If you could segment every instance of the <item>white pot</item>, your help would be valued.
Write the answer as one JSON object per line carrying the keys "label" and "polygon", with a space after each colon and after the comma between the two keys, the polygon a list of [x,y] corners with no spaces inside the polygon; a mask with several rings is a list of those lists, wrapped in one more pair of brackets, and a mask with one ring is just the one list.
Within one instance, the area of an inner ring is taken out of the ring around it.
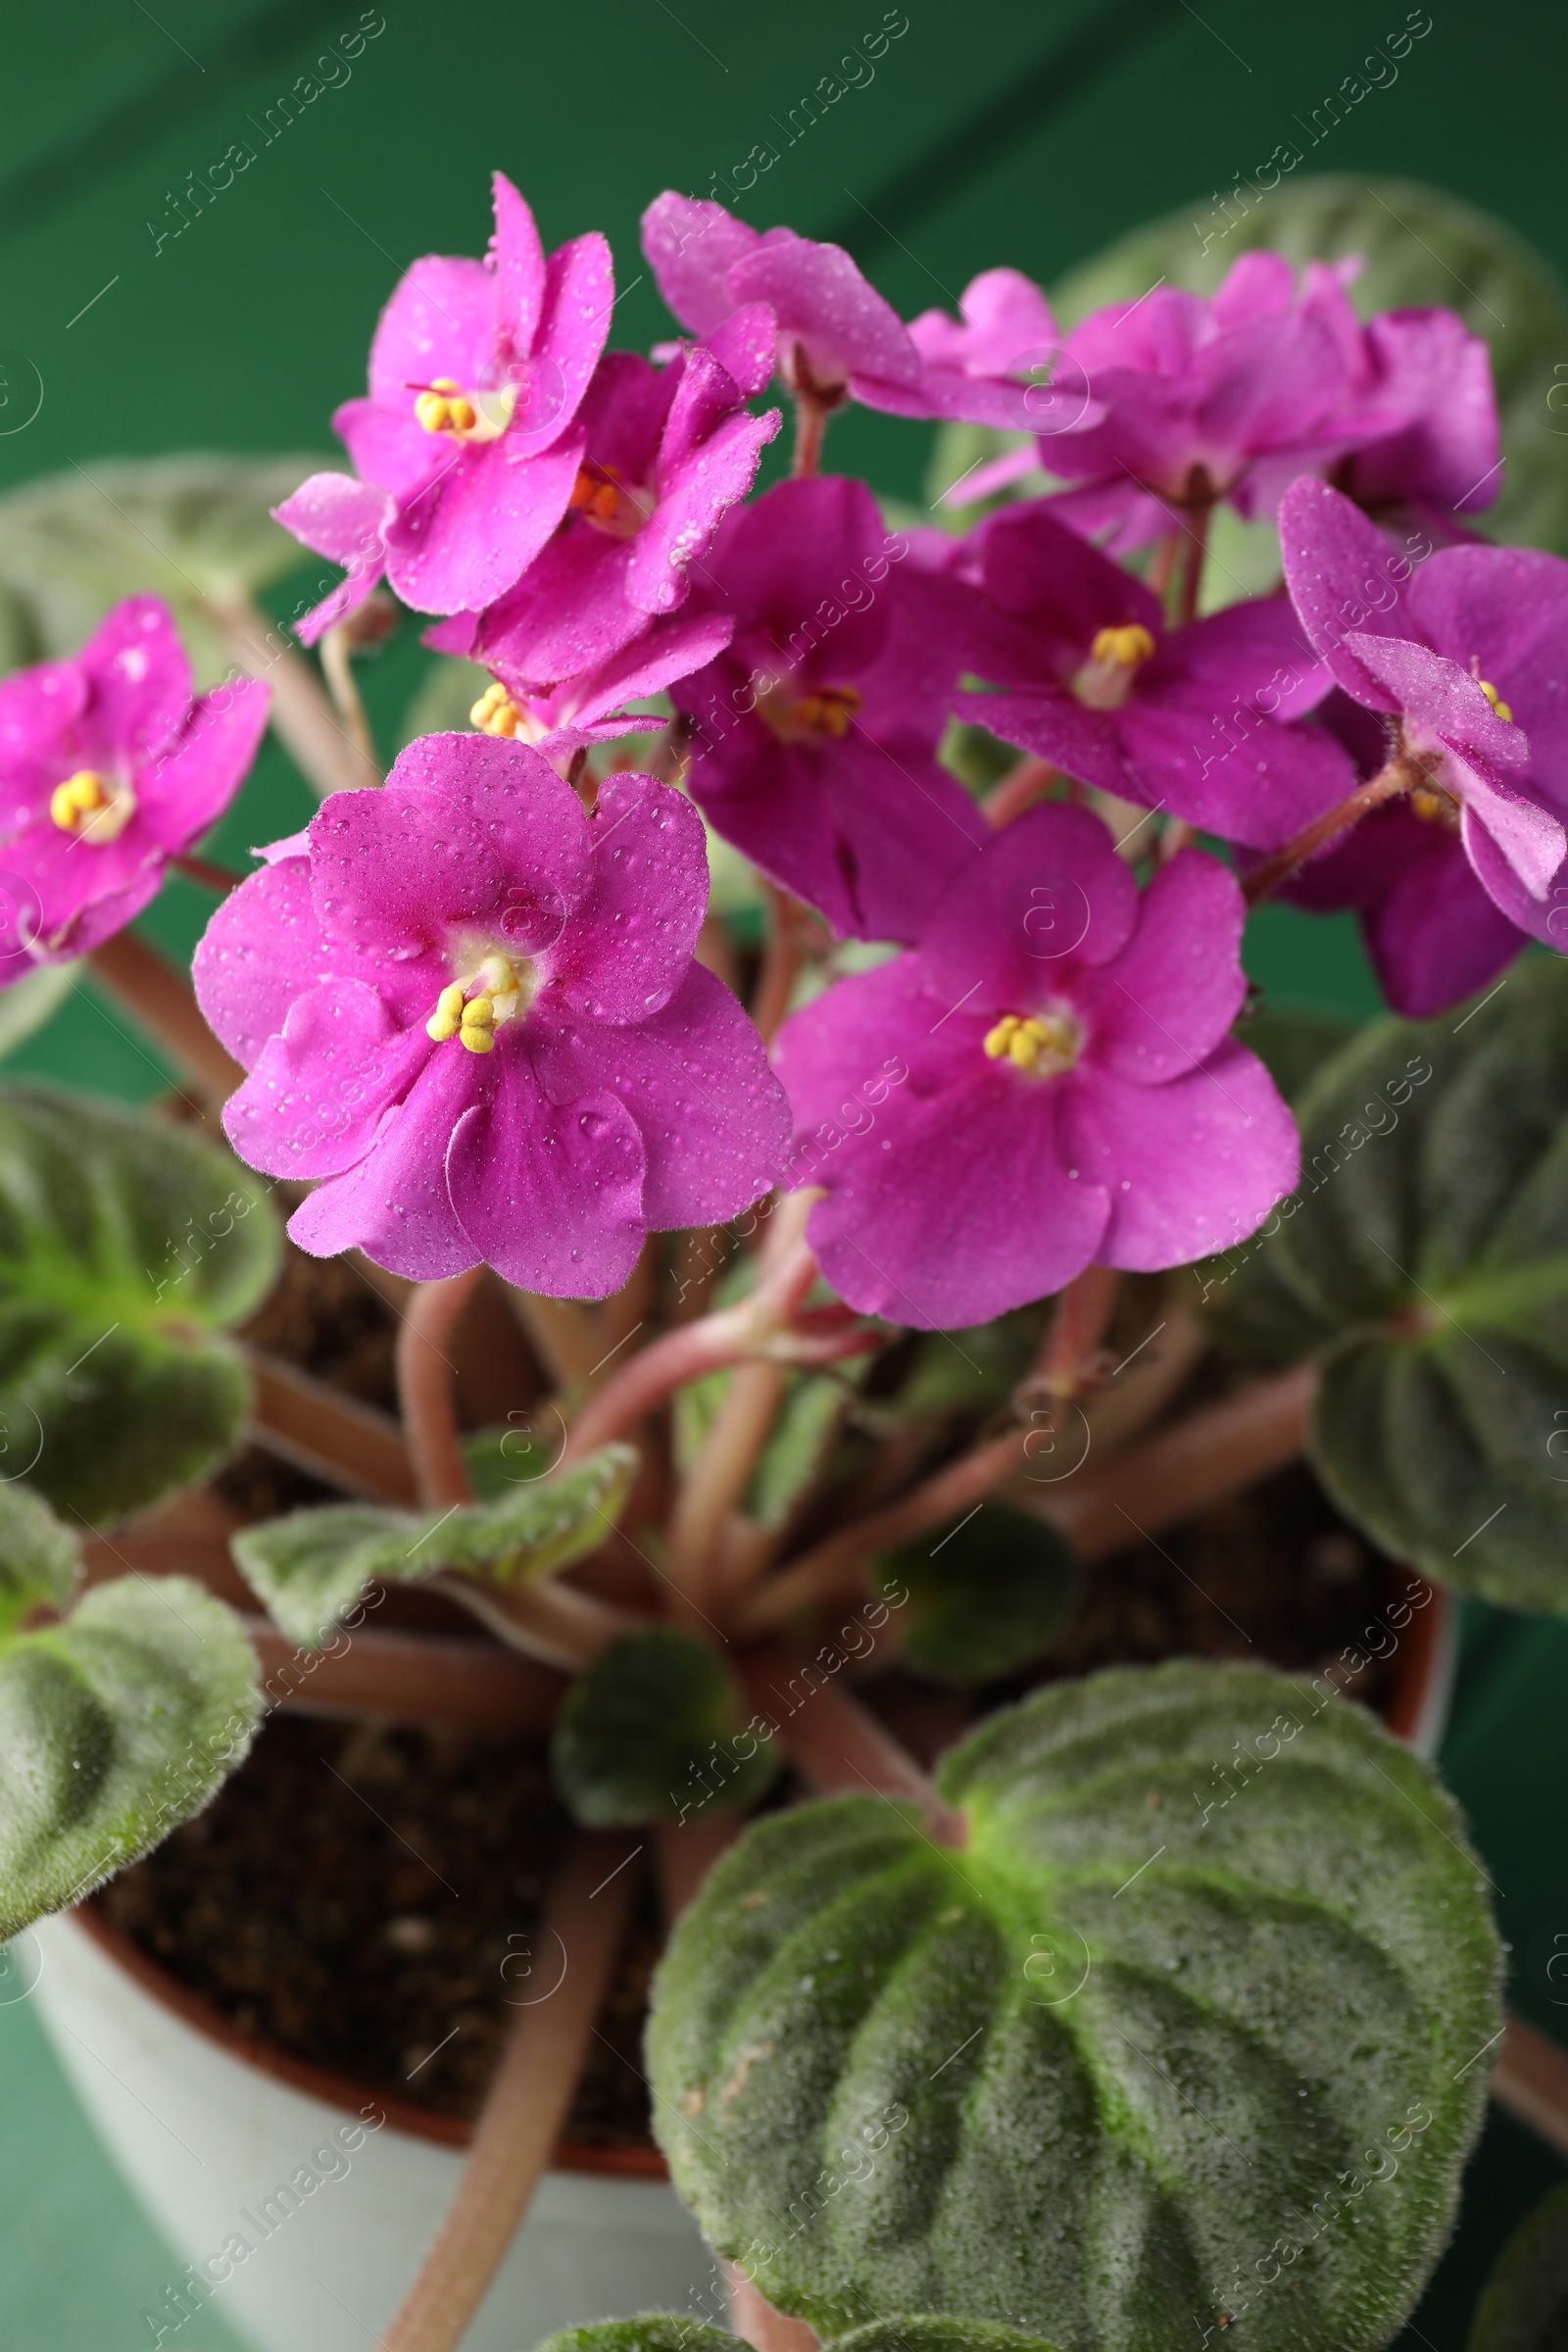
{"label": "white pot", "polygon": [[[333,2352],[377,2339],[397,2309],[459,2183],[465,2152],[386,2122],[374,2129],[375,2102],[358,2115],[240,2058],[137,1978],[162,1972],[128,1970],[75,1915],[47,1918],[32,1931],[40,2018],[74,2089],[128,2184],[181,2260],[219,2282],[198,2292],[185,2272],[172,2272],[169,2295],[135,2336],[151,2350],[160,2324],[172,2332],[196,2304],[209,2302],[262,2352]],[[711,2255],[666,2180],[561,2169],[547,2173],[482,2308],[464,2339],[464,2352],[525,2352],[557,2328],[659,2308],[721,2318],[724,2306]],[[199,2318],[171,2346],[200,2341]]]}

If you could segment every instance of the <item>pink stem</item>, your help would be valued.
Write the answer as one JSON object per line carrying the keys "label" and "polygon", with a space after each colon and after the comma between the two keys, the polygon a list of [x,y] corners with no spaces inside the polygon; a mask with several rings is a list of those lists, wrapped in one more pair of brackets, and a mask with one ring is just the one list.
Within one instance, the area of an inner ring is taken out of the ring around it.
{"label": "pink stem", "polygon": [[1046,759],[1026,758],[1001,778],[981,803],[981,810],[988,824],[995,828],[1002,828],[1043,796],[1062,772]]}
{"label": "pink stem", "polygon": [[401,1324],[395,1350],[398,1388],[412,1459],[422,1501],[433,1507],[472,1500],[472,1491],[456,1422],[452,1385],[455,1368],[445,1352],[461,1313],[485,1269],[481,1263],[456,1276],[419,1285],[412,1296]]}
{"label": "pink stem", "polygon": [[1509,2017],[1491,2083],[1492,2096],[1501,2107],[1535,2131],[1562,2155],[1568,2156],[1568,2052],[1516,2017]]}
{"label": "pink stem", "polygon": [[[797,1769],[822,1794],[870,1791],[903,1797],[918,1806],[932,1835],[951,1845],[964,1842],[964,1823],[944,1805],[927,1775],[882,1725],[840,1684],[810,1660],[768,1645],[738,1653],[735,1662],[754,1709],[772,1722]],[[797,1685],[805,1683],[805,1695],[796,1695]]]}
{"label": "pink stem", "polygon": [[1035,1381],[1054,1397],[1071,1397],[1081,1388],[1088,1363],[1099,1347],[1113,1314],[1121,1279],[1117,1270],[1092,1262],[1060,1292]]}
{"label": "pink stem", "polygon": [[456,2197],[402,2307],[381,2340],[381,2352],[455,2352],[507,2252],[562,2131],[631,1912],[638,1880],[627,1864],[634,1849],[627,1838],[584,1836],[574,1847],[552,1889],[544,1920],[542,1950],[565,1955],[564,1973],[553,1994],[519,2010],[479,2122]]}
{"label": "pink stem", "polygon": [[1378,806],[1408,791],[1417,776],[1402,755],[1301,829],[1293,839],[1250,870],[1244,878],[1243,889],[1249,907],[1254,907],[1265,901],[1304,863]]}
{"label": "pink stem", "polygon": [[724,2262],[723,2271],[734,2329],[759,2352],[818,2352],[819,2338],[807,2323],[779,2313],[765,2299],[736,2263]]}

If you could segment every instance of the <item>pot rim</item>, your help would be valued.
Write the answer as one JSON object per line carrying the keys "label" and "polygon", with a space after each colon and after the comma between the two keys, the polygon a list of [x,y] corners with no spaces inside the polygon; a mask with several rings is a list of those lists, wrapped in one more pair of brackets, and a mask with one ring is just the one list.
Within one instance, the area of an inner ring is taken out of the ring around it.
{"label": "pot rim", "polygon": [[[367,2105],[378,2106],[391,2126],[409,2135],[461,2150],[472,2144],[473,2123],[372,2090],[349,2077],[299,2058],[259,2034],[242,2031],[207,1997],[188,1986],[106,1916],[93,1896],[64,1915],[144,1992],[232,2058],[327,2104],[359,2117]],[[610,2148],[559,2140],[550,2159],[551,2170],[612,2178],[668,2180],[668,2168],[657,2148]]]}

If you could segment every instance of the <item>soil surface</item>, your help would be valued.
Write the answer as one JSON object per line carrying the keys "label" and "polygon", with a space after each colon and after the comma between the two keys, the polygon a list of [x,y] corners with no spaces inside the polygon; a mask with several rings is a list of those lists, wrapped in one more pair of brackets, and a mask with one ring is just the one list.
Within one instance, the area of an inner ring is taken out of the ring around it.
{"label": "soil surface", "polygon": [[[384,2094],[464,2118],[475,2115],[536,1955],[542,1894],[570,1830],[537,1742],[273,1714],[245,1763],[203,1815],[111,1884],[99,1898],[107,1915],[152,1956],[244,2030]],[[1319,1671],[1365,1642],[1407,1579],[1338,1516],[1308,1470],[1300,1464],[1093,1568],[1068,1629],[1027,1672],[971,1696],[923,1685],[902,1669],[863,1687],[865,1698],[921,1749],[946,1742],[971,1714],[1050,1681],[1120,1662],[1198,1654]],[[396,1313],[352,1262],[307,1260],[290,1248],[283,1279],[246,1336],[368,1402],[391,1409]],[[577,2144],[644,2148],[652,2141],[640,2054],[648,1987],[662,1939],[657,1898],[646,1885],[564,2136]],[[269,1516],[330,1492],[254,1446],[235,1457],[215,1483],[247,1517]],[[1385,1700],[1393,1666],[1373,1667],[1346,1686],[1373,1706]]]}

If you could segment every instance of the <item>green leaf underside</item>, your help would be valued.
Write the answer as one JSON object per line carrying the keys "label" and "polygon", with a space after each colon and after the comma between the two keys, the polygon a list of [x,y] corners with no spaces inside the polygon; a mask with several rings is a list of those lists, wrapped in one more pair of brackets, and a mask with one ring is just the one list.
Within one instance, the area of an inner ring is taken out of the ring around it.
{"label": "green leaf underside", "polygon": [[74,1532],[62,1525],[41,1499],[18,1481],[0,1482],[0,1641],[36,1604],[62,1609],[74,1590],[81,1567],[80,1544]]}
{"label": "green leaf underside", "polygon": [[[823,2352],[1055,2352],[1055,2348],[1037,2337],[950,2315],[904,2314],[873,2322],[832,2341]],[[559,2331],[537,2346],[537,2352],[753,2352],[748,2342],[725,2329],[674,2314],[644,2314],[633,2319],[590,2324]]]}
{"label": "green leaf underside", "polygon": [[7,667],[73,653],[116,602],[133,594],[156,593],[173,609],[199,683],[210,684],[233,668],[235,652],[217,626],[209,601],[246,597],[300,566],[302,550],[269,513],[314,472],[334,463],[330,458],[193,453],[148,461],[108,461],[26,484],[0,499],[0,649]]}
{"label": "green leaf underside", "polygon": [[1561,2352],[1568,2343],[1568,2182],[1563,2182],[1536,2207],[1505,2246],[1488,2281],[1474,2317],[1467,2352]]}
{"label": "green leaf underside", "polygon": [[746,2265],[768,2299],[827,2332],[894,2311],[951,2310],[1051,2335],[1075,2352],[1187,2352],[1224,2310],[1275,2352],[1382,2345],[1411,2306],[1446,2235],[1484,2100],[1485,2048],[1498,2028],[1498,1945],[1456,1809],[1423,1766],[1353,1705],[1271,1671],[1180,1662],[1054,1686],[990,1720],[943,1762],[937,1786],[969,1825],[962,1850],[938,1848],[905,1808],[867,1794],[764,1818],[716,1865],[677,1930],[658,1979],[649,2046],[658,2132],[676,2180],[713,2245]]}
{"label": "green leaf underside", "polygon": [[239,1531],[230,1541],[236,1563],[282,1631],[303,1647],[318,1646],[354,1605],[369,1581],[420,1581],[448,1569],[501,1583],[542,1579],[598,1548],[612,1532],[637,1465],[634,1447],[608,1446],[559,1477],[521,1481],[501,1498],[438,1513],[416,1513],[359,1502],[305,1509]]}
{"label": "green leaf underside", "polygon": [[235,1615],[194,1581],[174,1578],[123,1578],[90,1591],[66,1622],[0,1642],[0,1942],[41,1915],[77,1901],[106,1877],[151,1849],[169,1831],[200,1810],[248,1749],[261,1710],[255,1656]]}
{"label": "green leaf underside", "polygon": [[[1483,1009],[1456,1008],[1428,1023],[1376,1023],[1325,1066],[1299,1102],[1304,1168],[1298,1208],[1253,1254],[1330,1344],[1313,1416],[1309,1451],[1335,1501],[1386,1550],[1440,1581],[1516,1607],[1568,1611],[1568,965],[1543,956],[1516,966]],[[1390,1085],[1400,1072],[1430,1070],[1414,1087]]]}
{"label": "green leaf underside", "polygon": [[763,1795],[782,1760],[773,1743],[748,1732],[740,1694],[723,1663],[706,1642],[682,1629],[662,1627],[622,1637],[572,1685],[557,1723],[551,1761],[558,1784],[576,1820],[591,1828],[635,1826],[717,1808],[745,1809]]}
{"label": "green leaf underside", "polygon": [[[1456,312],[1490,345],[1505,459],[1497,500],[1475,519],[1490,538],[1553,548],[1568,542],[1568,440],[1547,398],[1557,380],[1553,368],[1568,345],[1568,295],[1552,267],[1506,223],[1438,190],[1411,181],[1308,173],[1298,163],[1272,192],[1233,200],[1228,210],[1206,198],[1129,234],[1074,271],[1053,291],[1056,315],[1065,328],[1104,303],[1135,301],[1157,281],[1209,294],[1245,249],[1275,248],[1296,264],[1359,256],[1365,265],[1349,292],[1362,318],[1384,309],[1434,304]],[[1383,103],[1375,90],[1360,103],[1368,111]]]}
{"label": "green leaf underside", "polygon": [[1005,1674],[1039,1654],[1064,1627],[1076,1605],[1081,1580],[1070,1544],[1048,1523],[989,1502],[963,1520],[883,1557],[873,1571],[884,1595],[906,1594],[899,1621],[901,1653],[907,1664],[932,1680],[962,1683]]}
{"label": "green leaf underside", "polygon": [[276,1216],[259,1180],[200,1136],[142,1114],[41,1085],[0,1084],[0,1410],[9,1473],[26,1476],[62,1509],[92,1523],[122,1516],[194,1480],[234,1445],[249,1402],[250,1381],[236,1353],[217,1335],[257,1306],[274,1280],[280,1245]]}

